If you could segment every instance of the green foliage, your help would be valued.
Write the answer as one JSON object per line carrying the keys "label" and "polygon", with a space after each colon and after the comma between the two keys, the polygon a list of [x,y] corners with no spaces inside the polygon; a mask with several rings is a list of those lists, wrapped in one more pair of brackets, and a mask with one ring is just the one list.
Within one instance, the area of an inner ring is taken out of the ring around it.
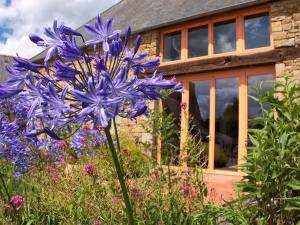
{"label": "green foliage", "polygon": [[232,203],[225,206],[221,206],[212,204],[208,204],[198,213],[194,216],[194,224],[201,225],[207,225],[209,224],[214,225],[218,224],[235,225],[248,225],[252,224],[249,221],[251,214],[247,213],[250,211],[246,211],[241,205],[236,203],[232,205]]}
{"label": "green foliage", "polygon": [[192,124],[190,128],[189,128],[187,136],[184,144],[183,145],[182,151],[188,152],[187,153],[187,158],[183,160],[185,160],[188,166],[201,169],[203,168],[207,168],[208,158],[208,143],[203,143],[201,139],[201,135],[200,131],[194,135],[193,136],[192,131],[194,128]]}
{"label": "green foliage", "polygon": [[121,147],[121,151],[119,154],[119,156],[123,166],[125,175],[130,178],[137,177],[139,177],[143,175],[148,175],[150,171],[149,170],[149,164],[152,163],[151,157],[151,153],[146,147],[145,149],[137,144],[132,140],[129,139],[126,135],[122,134],[121,135],[121,144],[120,142]]}
{"label": "green foliage", "polygon": [[256,220],[264,219],[267,224],[295,224],[299,219],[299,206],[300,188],[299,190],[300,175],[299,171],[300,165],[300,86],[294,81],[287,77],[280,81],[276,81],[274,85],[274,92],[269,91],[254,99],[260,104],[263,111],[263,116],[252,121],[260,128],[255,129],[251,129],[249,133],[250,145],[248,149],[247,163],[242,167],[243,171],[247,174],[239,185],[239,189],[247,194],[248,201],[254,201],[258,212],[255,216]]}
{"label": "green foliage", "polygon": [[[153,134],[161,143],[161,150],[162,148],[161,156],[162,164],[167,165],[171,163],[172,157],[175,164],[178,164],[178,158],[180,149],[179,136],[179,131],[175,127],[175,118],[173,114],[166,111],[166,109],[156,109],[149,113],[151,114],[147,118],[145,124],[142,125],[146,132]],[[151,151],[156,152],[158,146],[154,146],[157,148]],[[152,146],[149,142],[148,145]]]}

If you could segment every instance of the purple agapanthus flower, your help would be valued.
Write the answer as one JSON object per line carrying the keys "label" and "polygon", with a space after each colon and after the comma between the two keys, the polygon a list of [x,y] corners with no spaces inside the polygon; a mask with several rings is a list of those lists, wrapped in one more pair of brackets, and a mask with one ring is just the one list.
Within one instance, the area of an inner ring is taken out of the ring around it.
{"label": "purple agapanthus flower", "polygon": [[111,31],[111,29],[113,22],[113,18],[108,18],[106,22],[107,23],[103,23],[100,15],[98,15],[96,21],[95,26],[94,26],[87,24],[84,26],[85,28],[90,34],[95,35],[95,38],[91,40],[85,41],[86,45],[95,45],[102,42],[104,51],[107,52],[109,51],[109,46],[108,41],[111,37],[112,38],[117,35],[121,31]]}
{"label": "purple agapanthus flower", "polygon": [[63,24],[58,25],[57,20],[54,20],[53,24],[52,29],[49,27],[44,29],[44,33],[47,37],[49,39],[44,39],[34,34],[29,35],[30,40],[38,45],[48,49],[48,51],[45,58],[45,62],[47,62],[58,54],[60,48],[62,48],[66,43],[70,41],[70,37],[69,39],[68,36],[81,36],[81,34],[71,28],[66,26]]}
{"label": "purple agapanthus flower", "polygon": [[27,112],[29,108],[29,104],[20,100],[13,98],[8,99],[0,101],[0,110],[1,108],[0,117],[0,158],[5,160],[12,164],[16,175],[18,176],[22,174],[28,170],[31,166],[38,153],[37,148],[37,144],[38,140],[35,138],[26,138],[24,134],[26,127],[26,122]]}

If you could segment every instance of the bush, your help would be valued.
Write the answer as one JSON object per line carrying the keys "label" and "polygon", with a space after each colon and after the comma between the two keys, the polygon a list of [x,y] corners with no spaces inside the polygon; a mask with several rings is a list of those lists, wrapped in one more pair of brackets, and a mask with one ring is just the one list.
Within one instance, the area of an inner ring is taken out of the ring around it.
{"label": "bush", "polygon": [[260,104],[263,111],[263,117],[257,118],[253,121],[260,129],[253,129],[249,130],[250,146],[248,150],[247,162],[242,168],[245,173],[247,173],[239,187],[241,191],[247,193],[247,200],[256,204],[257,208],[257,212],[252,221],[266,220],[266,224],[294,224],[300,219],[299,214],[300,207],[291,207],[292,199],[297,200],[300,196],[299,188],[300,176],[299,170],[300,166],[300,86],[292,79],[286,77],[281,81],[276,81],[274,85],[274,92],[270,91],[261,95],[255,100]]}

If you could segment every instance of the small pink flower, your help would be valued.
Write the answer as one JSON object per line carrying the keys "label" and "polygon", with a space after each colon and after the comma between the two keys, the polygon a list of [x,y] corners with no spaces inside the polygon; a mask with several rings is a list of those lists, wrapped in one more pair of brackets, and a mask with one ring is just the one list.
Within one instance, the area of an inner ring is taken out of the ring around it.
{"label": "small pink flower", "polygon": [[93,164],[91,163],[87,164],[84,166],[84,174],[87,175],[93,175],[93,174],[95,170],[95,168]]}
{"label": "small pink flower", "polygon": [[50,177],[53,181],[58,181],[59,179],[59,175],[57,171],[55,170],[56,169],[50,166],[47,166],[47,172]]}
{"label": "small pink flower", "polygon": [[146,158],[150,158],[151,156],[151,151],[147,150],[144,152],[144,155]]}
{"label": "small pink flower", "polygon": [[118,199],[116,197],[112,197],[112,199],[111,200],[113,205],[117,205],[118,203]]}
{"label": "small pink flower", "polygon": [[134,198],[138,198],[143,196],[143,192],[137,187],[133,187],[132,189],[131,187],[131,194]]}
{"label": "small pink flower", "polygon": [[88,125],[88,124],[85,123],[82,127],[82,129],[86,131],[90,129]]}
{"label": "small pink flower", "polygon": [[158,169],[154,169],[153,174],[155,177],[155,178],[159,178],[159,173]]}
{"label": "small pink flower", "polygon": [[23,207],[24,203],[24,199],[23,197],[19,195],[16,195],[11,197],[11,201],[10,201],[12,204],[13,205],[17,208],[19,208]]}
{"label": "small pink flower", "polygon": [[49,166],[47,166],[47,170],[48,174],[52,174],[55,173],[55,169],[53,167]]}
{"label": "small pink flower", "polygon": [[94,224],[95,225],[101,225],[102,223],[98,220],[96,220]]}
{"label": "small pink flower", "polygon": [[122,151],[121,152],[126,155],[129,155],[129,151],[128,148],[124,148],[120,150]]}
{"label": "small pink flower", "polygon": [[65,141],[61,140],[60,142],[59,140],[56,144],[59,150],[63,150],[65,146]]}
{"label": "small pink flower", "polygon": [[188,195],[190,191],[190,186],[187,184],[183,184],[180,188],[180,192],[185,195]]}
{"label": "small pink flower", "polygon": [[82,144],[86,142],[87,138],[86,140],[86,137],[80,137],[79,141],[81,142],[79,143],[83,143]]}
{"label": "small pink flower", "polygon": [[181,102],[180,105],[181,108],[185,110],[187,107],[187,103],[185,102]]}
{"label": "small pink flower", "polygon": [[50,160],[48,159],[52,158],[53,154],[50,152],[46,151],[44,153],[43,151],[43,156],[46,160]]}

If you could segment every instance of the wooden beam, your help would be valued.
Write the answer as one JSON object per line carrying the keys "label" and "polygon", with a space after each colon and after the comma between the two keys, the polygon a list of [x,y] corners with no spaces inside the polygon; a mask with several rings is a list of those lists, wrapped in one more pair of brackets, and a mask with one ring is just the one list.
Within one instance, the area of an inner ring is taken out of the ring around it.
{"label": "wooden beam", "polygon": [[250,54],[237,55],[217,57],[213,58],[192,60],[184,62],[171,64],[167,65],[162,65],[159,67],[159,71],[164,73],[166,76],[195,73],[210,71],[228,69],[239,67],[247,67],[257,65],[261,65],[279,62],[281,61],[294,59],[296,58],[300,58],[300,47],[290,47],[288,48],[281,48],[267,51],[263,52],[258,52]]}

